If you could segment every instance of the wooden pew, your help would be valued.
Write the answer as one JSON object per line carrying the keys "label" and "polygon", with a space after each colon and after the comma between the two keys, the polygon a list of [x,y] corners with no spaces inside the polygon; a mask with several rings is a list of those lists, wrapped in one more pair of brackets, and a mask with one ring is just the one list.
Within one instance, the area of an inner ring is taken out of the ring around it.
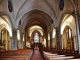
{"label": "wooden pew", "polygon": [[32,54],[32,50],[30,49],[20,49],[22,50],[18,50],[6,51],[0,51],[0,60],[14,60],[12,59],[17,60],[25,60],[23,59],[29,60]]}
{"label": "wooden pew", "polygon": [[63,54],[62,55],[70,56],[74,56],[74,58],[79,58],[80,56],[80,54],[78,54],[78,51],[71,50],[61,49],[56,50],[58,49],[50,49],[50,52],[54,53],[58,53],[59,55]]}
{"label": "wooden pew", "polygon": [[61,56],[63,57],[59,56],[61,57],[55,56],[57,57],[51,57],[47,60],[67,60],[71,58],[73,58],[73,56]]}
{"label": "wooden pew", "polygon": [[45,50],[48,48],[42,48],[41,50],[43,53],[44,56],[44,51],[49,53],[50,52],[53,54],[63,55],[68,56],[74,56],[73,60],[74,59],[76,59],[80,58],[80,54],[78,54],[78,51],[70,50],[62,49],[58,49],[58,50],[54,48],[51,48],[49,52],[49,50]]}
{"label": "wooden pew", "polygon": [[74,58],[74,56],[69,56],[63,55],[53,54],[49,52],[45,52],[43,51],[45,59],[48,60],[63,60],[67,59],[65,60],[72,58]]}
{"label": "wooden pew", "polygon": [[77,59],[67,59],[70,60],[80,60],[80,58],[75,58]]}

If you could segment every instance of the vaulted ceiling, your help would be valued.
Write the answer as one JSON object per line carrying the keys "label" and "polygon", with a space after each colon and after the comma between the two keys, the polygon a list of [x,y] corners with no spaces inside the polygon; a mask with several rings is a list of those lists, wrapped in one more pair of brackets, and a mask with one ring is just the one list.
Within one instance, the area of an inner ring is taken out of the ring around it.
{"label": "vaulted ceiling", "polygon": [[[58,26],[60,23],[62,16],[65,12],[73,11],[73,5],[72,0],[64,0],[64,8],[61,12],[59,8],[60,2],[60,0],[0,0],[0,11],[3,15],[4,14],[8,15],[12,24],[12,27],[16,29],[20,28],[23,32],[24,28],[26,31],[30,26],[37,25],[41,26],[44,30],[49,29],[50,29],[51,26]],[[11,10],[12,11],[9,10],[10,8]]]}

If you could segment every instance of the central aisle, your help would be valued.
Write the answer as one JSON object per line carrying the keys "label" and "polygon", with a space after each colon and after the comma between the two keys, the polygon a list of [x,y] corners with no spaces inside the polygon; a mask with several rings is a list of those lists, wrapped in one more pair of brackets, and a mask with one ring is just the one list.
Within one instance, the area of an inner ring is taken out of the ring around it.
{"label": "central aisle", "polygon": [[31,58],[31,60],[44,60],[41,55],[38,49],[35,49],[33,54]]}

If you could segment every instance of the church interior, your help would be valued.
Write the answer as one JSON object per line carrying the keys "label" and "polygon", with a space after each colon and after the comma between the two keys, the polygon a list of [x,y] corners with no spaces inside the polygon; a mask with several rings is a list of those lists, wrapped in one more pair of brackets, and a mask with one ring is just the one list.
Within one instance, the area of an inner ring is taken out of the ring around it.
{"label": "church interior", "polygon": [[80,60],[80,19],[80,8],[79,6],[80,0],[0,0],[0,60]]}

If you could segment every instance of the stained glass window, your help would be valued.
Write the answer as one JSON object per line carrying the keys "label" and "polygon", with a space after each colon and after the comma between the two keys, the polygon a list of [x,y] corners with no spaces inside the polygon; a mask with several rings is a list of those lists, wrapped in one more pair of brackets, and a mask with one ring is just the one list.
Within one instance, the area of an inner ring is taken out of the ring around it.
{"label": "stained glass window", "polygon": [[35,33],[34,37],[34,41],[35,43],[39,43],[39,37],[38,33]]}

